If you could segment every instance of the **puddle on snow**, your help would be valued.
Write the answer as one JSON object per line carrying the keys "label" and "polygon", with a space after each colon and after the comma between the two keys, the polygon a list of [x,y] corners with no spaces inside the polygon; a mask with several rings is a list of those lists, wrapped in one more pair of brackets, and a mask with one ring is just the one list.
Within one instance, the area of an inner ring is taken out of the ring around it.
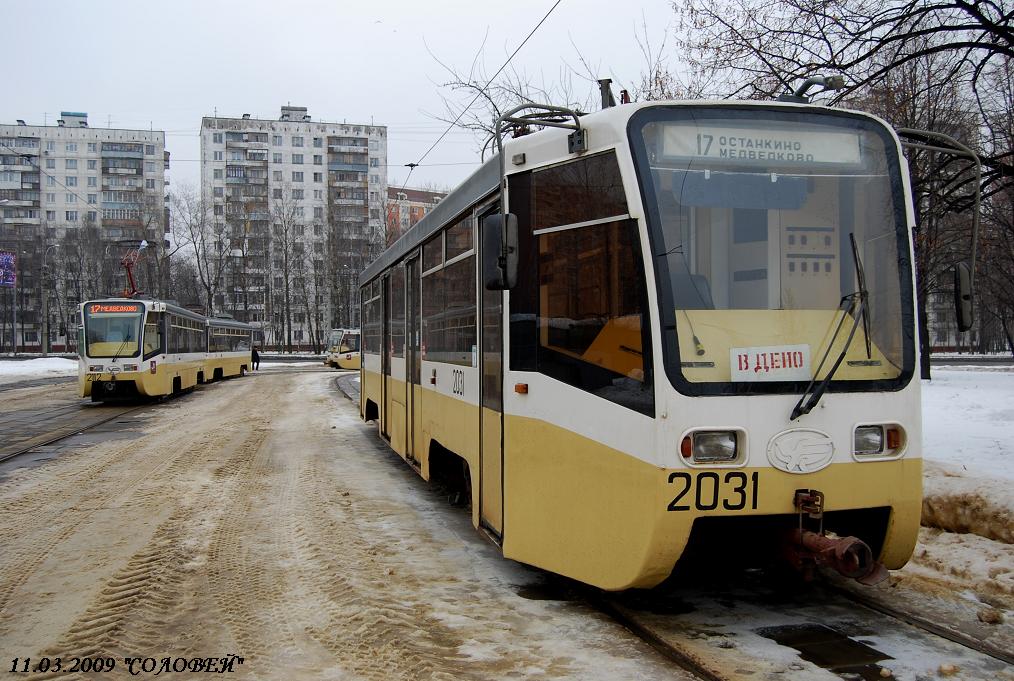
{"label": "puddle on snow", "polygon": [[852,680],[881,681],[881,667],[876,663],[893,658],[863,643],[855,640],[829,627],[818,624],[800,624],[770,627],[758,629],[757,633],[784,646],[791,647],[799,651],[801,658],[828,670],[846,679]]}

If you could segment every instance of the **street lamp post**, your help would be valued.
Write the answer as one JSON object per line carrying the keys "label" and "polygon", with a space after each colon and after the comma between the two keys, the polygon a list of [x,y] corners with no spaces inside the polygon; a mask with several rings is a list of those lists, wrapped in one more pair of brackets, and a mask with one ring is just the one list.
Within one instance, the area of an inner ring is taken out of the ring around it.
{"label": "street lamp post", "polygon": [[40,290],[42,294],[43,330],[44,337],[43,344],[43,356],[46,356],[51,351],[49,305],[47,283],[47,257],[50,250],[59,247],[59,244],[51,244],[45,249],[43,253],[41,269]]}

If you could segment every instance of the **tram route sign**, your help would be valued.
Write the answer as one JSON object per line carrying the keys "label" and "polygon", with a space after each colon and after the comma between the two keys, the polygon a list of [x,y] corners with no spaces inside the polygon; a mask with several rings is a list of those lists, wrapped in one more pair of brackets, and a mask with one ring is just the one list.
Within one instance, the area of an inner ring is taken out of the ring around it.
{"label": "tram route sign", "polygon": [[0,251],[0,287],[7,288],[14,288],[16,285],[16,265],[17,257],[15,253],[7,251]]}

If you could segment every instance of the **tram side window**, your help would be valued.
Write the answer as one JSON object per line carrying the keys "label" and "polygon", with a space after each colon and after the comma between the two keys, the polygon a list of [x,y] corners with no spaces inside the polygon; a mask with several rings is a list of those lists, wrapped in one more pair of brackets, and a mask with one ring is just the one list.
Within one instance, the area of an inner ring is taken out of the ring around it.
{"label": "tram side window", "polygon": [[148,359],[151,357],[164,351],[165,345],[162,333],[162,313],[148,311],[144,327],[143,339],[144,359]]}
{"label": "tram side window", "polygon": [[[647,300],[637,221],[628,218],[616,157],[610,153],[511,178],[511,212],[518,214],[521,258],[519,287],[511,293],[511,362],[514,369],[537,371],[568,384],[647,415],[654,415],[649,334],[647,324]],[[581,227],[581,223],[600,220],[604,222]]]}
{"label": "tram side window", "polygon": [[[431,269],[422,276],[422,327],[424,359],[466,366],[477,366],[477,340],[475,258],[472,243],[474,222],[470,215],[446,230],[447,246],[447,258],[441,258],[439,250],[426,264],[428,246],[440,247],[444,231],[424,246],[424,266]],[[450,264],[445,261],[453,257],[461,258]]]}
{"label": "tram side window", "polygon": [[374,281],[361,288],[363,303],[363,318],[364,351],[368,353],[379,354],[380,350],[380,335],[381,329],[379,291],[378,281]]}
{"label": "tram side window", "polygon": [[392,268],[390,279],[390,296],[389,313],[391,356],[401,358],[405,356],[405,272],[403,264],[399,263]]}

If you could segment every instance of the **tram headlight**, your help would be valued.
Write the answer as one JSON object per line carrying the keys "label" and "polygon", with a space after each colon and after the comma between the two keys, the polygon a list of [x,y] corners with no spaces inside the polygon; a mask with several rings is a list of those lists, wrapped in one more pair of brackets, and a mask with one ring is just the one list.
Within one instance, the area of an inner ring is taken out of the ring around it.
{"label": "tram headlight", "polygon": [[738,440],[736,431],[697,431],[686,436],[681,446],[681,452],[686,457],[688,450],[692,457],[694,463],[717,463],[735,461],[738,455]]}
{"label": "tram headlight", "polygon": [[903,428],[897,424],[878,424],[876,425],[860,425],[855,428],[854,433],[853,454],[858,459],[895,458],[903,452],[906,442]]}
{"label": "tram headlight", "polygon": [[866,455],[873,455],[882,453],[884,449],[884,430],[882,426],[876,425],[871,426],[860,426],[855,429],[854,436],[854,453],[859,456]]}
{"label": "tram headlight", "polygon": [[89,365],[88,370],[90,372],[102,372],[103,370],[103,365]]}
{"label": "tram headlight", "polygon": [[124,364],[123,366],[123,370],[129,372],[137,371],[138,367],[136,364]]}

